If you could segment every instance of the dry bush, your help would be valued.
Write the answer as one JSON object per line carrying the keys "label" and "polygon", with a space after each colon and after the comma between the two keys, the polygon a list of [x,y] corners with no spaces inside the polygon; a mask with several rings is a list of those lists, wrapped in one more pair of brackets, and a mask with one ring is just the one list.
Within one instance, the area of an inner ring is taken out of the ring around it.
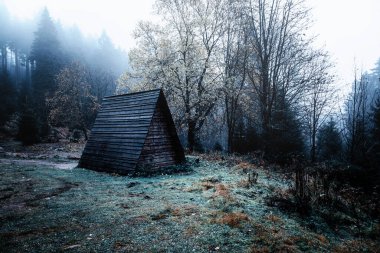
{"label": "dry bush", "polygon": [[207,178],[203,178],[200,183],[197,183],[193,184],[193,186],[183,189],[184,191],[189,192],[200,192],[209,190],[215,188],[215,185],[220,182],[220,179],[213,177],[209,177]]}
{"label": "dry bush", "polygon": [[242,222],[245,222],[250,220],[248,215],[240,212],[232,212],[230,213],[224,214],[223,216],[217,219],[216,218],[216,223],[228,225],[228,226],[236,228],[240,226]]}
{"label": "dry bush", "polygon": [[207,153],[203,153],[195,154],[196,155],[202,159],[205,160],[209,161],[218,162],[227,166],[231,166],[231,167],[236,165],[242,163],[247,160],[247,157],[241,156],[242,155],[231,154],[227,154],[220,152],[211,152]]}
{"label": "dry bush", "polygon": [[195,186],[190,186],[192,187],[187,187],[183,188],[183,191],[186,192],[202,192],[202,188]]}
{"label": "dry bush", "polygon": [[214,192],[213,197],[222,197],[227,200],[232,201],[233,201],[233,199],[227,186],[221,183],[215,185],[215,194]]}
{"label": "dry bush", "polygon": [[240,163],[233,167],[236,170],[247,170],[254,169],[257,167],[253,164],[251,164],[247,162],[240,162]]}
{"label": "dry bush", "polygon": [[323,244],[328,244],[329,242],[329,240],[323,235],[318,235],[316,236],[319,241]]}
{"label": "dry bush", "polygon": [[169,217],[169,214],[172,214],[173,210],[174,209],[170,206],[167,206],[166,208],[162,210],[158,213],[156,214],[152,214],[151,217],[152,220],[159,220],[164,219]]}
{"label": "dry bush", "polygon": [[184,232],[186,236],[192,236],[198,234],[198,229],[194,226],[189,226]]}
{"label": "dry bush", "polygon": [[267,216],[267,219],[273,222],[273,223],[277,223],[282,221],[281,218],[272,214],[271,214]]}
{"label": "dry bush", "polygon": [[157,213],[159,214],[152,215],[151,218],[153,220],[159,220],[164,219],[168,217],[168,214],[166,213]]}
{"label": "dry bush", "polygon": [[205,189],[206,191],[215,187],[215,183],[213,183],[206,181],[207,182],[203,182],[200,184],[204,191]]}
{"label": "dry bush", "polygon": [[257,169],[256,165],[246,162],[240,162],[240,163],[234,166],[233,169],[234,170],[238,172],[240,174],[248,176],[246,180],[241,180],[238,184],[239,187],[249,188],[250,187],[257,183],[258,175],[258,173],[254,170]]}
{"label": "dry bush", "polygon": [[[292,236],[289,235],[287,230],[275,225],[275,224],[266,226],[260,223],[252,223],[255,229],[256,233],[253,240],[254,243],[251,247],[251,252],[268,252],[266,251],[261,251],[268,248],[269,252],[300,252],[299,244],[303,245],[307,245],[311,248],[316,249],[320,249],[321,243],[316,237],[313,241],[306,237]],[[270,218],[277,221],[278,217],[274,216]]]}
{"label": "dry bush", "polygon": [[174,208],[176,209],[171,210],[171,215],[174,216],[180,216],[181,214],[181,210],[178,208]]}
{"label": "dry bush", "polygon": [[241,174],[248,174],[246,173],[251,172],[256,169],[257,169],[257,166],[254,164],[246,162],[241,162],[231,168]]}
{"label": "dry bush", "polygon": [[353,240],[348,240],[333,248],[332,252],[337,253],[362,252],[379,252],[380,246],[378,242],[371,241],[362,239],[351,239]]}
{"label": "dry bush", "polygon": [[252,185],[251,184],[248,179],[243,179],[239,181],[238,180],[237,185],[238,187],[247,188],[248,188]]}
{"label": "dry bush", "polygon": [[258,246],[254,245],[254,247],[253,245],[250,251],[252,253],[269,253],[271,252],[267,246]]}
{"label": "dry bush", "polygon": [[247,173],[248,179],[248,181],[251,185],[252,187],[252,185],[257,183],[258,175],[258,173],[254,171],[252,171],[250,172]]}
{"label": "dry bush", "polygon": [[183,205],[178,207],[177,207],[173,209],[170,209],[170,214],[173,216],[189,216],[194,214],[199,213],[199,207],[195,205]]}
{"label": "dry bush", "polygon": [[219,161],[223,161],[227,158],[226,157],[223,153],[215,151],[216,152],[203,153],[195,154],[198,156],[202,159],[204,160],[217,162]]}

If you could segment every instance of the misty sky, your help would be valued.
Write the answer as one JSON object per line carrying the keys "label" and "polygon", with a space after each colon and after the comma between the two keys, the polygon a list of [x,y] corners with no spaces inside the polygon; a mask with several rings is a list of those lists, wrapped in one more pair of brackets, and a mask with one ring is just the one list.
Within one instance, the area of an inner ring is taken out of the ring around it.
{"label": "misty sky", "polygon": [[[354,58],[359,68],[369,71],[380,56],[380,0],[307,0],[311,7],[314,21],[313,32],[319,35],[318,44],[326,47],[336,64],[336,72],[338,76],[337,84],[342,87],[347,85],[353,80]],[[43,7],[47,7],[52,17],[59,20],[64,25],[76,24],[85,34],[98,36],[105,29],[116,45],[128,50],[135,45],[132,34],[138,20],[157,20],[154,15],[152,6],[155,0],[138,0],[132,1],[116,0],[5,0],[0,0],[7,6],[10,14],[18,18],[29,19],[38,14]]]}

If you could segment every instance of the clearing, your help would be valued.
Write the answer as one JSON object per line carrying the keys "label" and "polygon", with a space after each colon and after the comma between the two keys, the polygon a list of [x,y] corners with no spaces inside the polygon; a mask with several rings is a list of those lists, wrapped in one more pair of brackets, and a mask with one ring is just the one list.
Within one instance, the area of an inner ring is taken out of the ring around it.
{"label": "clearing", "polygon": [[[379,225],[374,221],[359,225],[352,217],[345,217],[345,223],[333,227],[319,216],[302,217],[293,212],[283,212],[277,207],[269,204],[268,200],[273,194],[286,191],[291,185],[290,181],[277,172],[256,164],[240,162],[234,164],[221,156],[217,159],[208,159],[204,156],[187,156],[188,165],[180,173],[150,177],[128,177],[96,172],[75,167],[75,158],[80,153],[77,148],[70,157],[70,152],[62,151],[63,155],[47,156],[43,160],[28,156],[20,157],[10,154],[0,160],[0,252],[55,252],[59,251],[86,252],[298,252],[306,251],[315,252],[347,252],[351,251],[376,252],[380,247],[377,235],[373,235],[373,229],[379,229]],[[250,186],[247,181],[247,170],[254,170],[258,175],[257,183]],[[372,234],[366,235],[362,230],[371,229]],[[357,232],[358,226],[362,232]]]}

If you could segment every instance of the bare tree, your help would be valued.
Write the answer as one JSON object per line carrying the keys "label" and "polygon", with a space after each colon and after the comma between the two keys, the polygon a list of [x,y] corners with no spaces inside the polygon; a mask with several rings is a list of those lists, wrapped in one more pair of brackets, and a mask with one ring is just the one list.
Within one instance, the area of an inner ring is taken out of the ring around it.
{"label": "bare tree", "polygon": [[344,129],[344,138],[346,143],[348,158],[351,163],[362,163],[365,158],[365,154],[368,144],[367,140],[368,130],[368,114],[369,110],[368,95],[368,83],[367,78],[365,74],[361,73],[359,79],[357,76],[357,71],[355,65],[354,80],[352,86],[352,90],[346,102],[345,106]]}
{"label": "bare tree", "polygon": [[161,86],[165,91],[174,114],[177,125],[186,130],[189,149],[192,150],[196,142],[197,134],[215,105],[219,95],[223,95],[228,136],[228,150],[233,151],[232,145],[239,116],[237,112],[247,106],[243,104],[242,96],[254,97],[257,101],[260,118],[261,134],[266,135],[274,126],[275,110],[285,110],[282,105],[294,111],[295,105],[299,105],[301,97],[312,89],[312,85],[326,78],[328,66],[323,50],[313,50],[313,38],[306,36],[309,25],[309,10],[304,7],[303,0],[226,0],[222,1],[212,0],[156,0],[156,8],[163,19],[162,26],[144,22],[140,23],[135,34],[139,46],[130,52],[132,70],[119,78],[119,87],[126,86],[130,89],[147,89]]}
{"label": "bare tree", "polygon": [[[303,0],[250,0],[248,3],[247,13],[250,31],[249,40],[251,52],[248,64],[249,71],[247,72],[254,91],[257,94],[261,120],[261,133],[265,136],[270,132],[274,125],[273,119],[275,110],[286,110],[280,106],[289,104],[289,108],[294,108],[299,103],[299,99],[309,90],[311,85],[316,83],[315,77],[316,65],[320,58],[321,51],[313,49],[313,42],[314,38],[306,36],[310,23],[309,9],[305,8]],[[321,78],[322,73],[318,73],[318,78]],[[264,149],[266,145],[264,141]]]}
{"label": "bare tree", "polygon": [[242,1],[229,1],[229,5],[225,14],[225,27],[224,34],[220,48],[221,54],[223,60],[220,64],[221,68],[224,98],[225,108],[225,112],[227,127],[227,149],[230,153],[234,151],[233,142],[236,130],[237,122],[239,116],[237,112],[241,106],[242,98],[247,87],[247,76],[248,46],[248,31],[245,18]]}
{"label": "bare tree", "polygon": [[192,151],[197,142],[197,135],[215,104],[218,97],[220,80],[221,76],[217,69],[217,46],[223,34],[223,25],[224,1],[210,0],[187,1],[183,0],[157,0],[156,5],[158,12],[163,18],[163,27],[147,23],[140,23],[135,35],[138,40],[138,47],[129,54],[133,71],[127,75],[127,82],[140,86],[144,89],[154,86],[163,88],[167,95],[171,107],[174,111],[175,120],[178,126],[182,126],[187,129],[187,139],[189,150]]}
{"label": "bare tree", "polygon": [[327,55],[321,53],[320,57],[313,62],[314,64],[310,70],[314,73],[313,76],[310,87],[302,99],[302,116],[305,123],[307,136],[309,137],[310,151],[310,158],[313,163],[316,159],[317,142],[316,141],[318,132],[325,123],[327,119],[331,117],[331,114],[334,109],[334,102],[336,101],[334,88],[332,87],[334,76],[329,72],[332,66]]}

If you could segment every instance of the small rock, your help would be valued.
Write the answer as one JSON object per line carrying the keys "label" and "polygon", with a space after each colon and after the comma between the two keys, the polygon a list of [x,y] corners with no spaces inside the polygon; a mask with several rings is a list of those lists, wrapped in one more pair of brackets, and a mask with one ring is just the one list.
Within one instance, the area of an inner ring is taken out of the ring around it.
{"label": "small rock", "polygon": [[130,188],[140,184],[139,182],[131,182],[127,184],[127,188]]}
{"label": "small rock", "polygon": [[221,182],[222,178],[221,177],[217,177],[213,176],[211,177],[204,178],[200,181],[204,182],[217,183]]}
{"label": "small rock", "polygon": [[64,247],[65,251],[67,249],[71,249],[76,248],[82,246],[79,244],[74,244],[76,245],[71,245]]}

